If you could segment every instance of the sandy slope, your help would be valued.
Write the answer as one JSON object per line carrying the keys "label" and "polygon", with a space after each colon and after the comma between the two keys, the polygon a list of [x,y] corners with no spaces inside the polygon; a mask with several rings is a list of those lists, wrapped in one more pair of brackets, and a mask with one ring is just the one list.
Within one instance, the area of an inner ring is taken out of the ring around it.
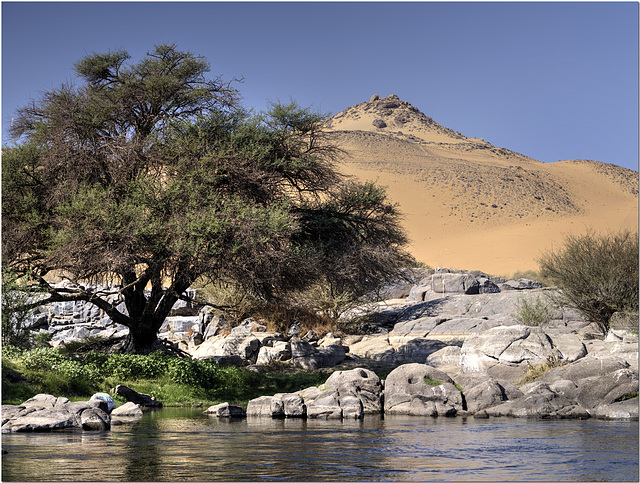
{"label": "sandy slope", "polygon": [[564,235],[592,230],[599,231],[638,230],[638,173],[621,167],[590,161],[564,161],[548,165],[503,148],[498,148],[480,139],[469,138],[437,124],[414,107],[393,95],[353,106],[330,119],[331,139],[349,153],[339,168],[345,173],[387,186],[389,197],[400,206],[411,242],[410,250],[416,258],[432,266],[481,270],[497,275],[510,275],[519,270],[538,269],[536,260],[541,252],[561,245]]}

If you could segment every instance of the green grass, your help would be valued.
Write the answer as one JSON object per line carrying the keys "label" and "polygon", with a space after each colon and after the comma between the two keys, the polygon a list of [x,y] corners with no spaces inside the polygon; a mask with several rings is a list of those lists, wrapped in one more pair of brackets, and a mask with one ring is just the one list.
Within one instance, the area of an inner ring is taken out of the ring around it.
{"label": "green grass", "polygon": [[432,379],[427,376],[424,377],[424,382],[428,385],[433,386],[437,386],[443,384],[443,381],[435,380]]}
{"label": "green grass", "polygon": [[[427,376],[424,377],[424,381],[427,385],[434,386],[438,386],[444,383],[443,381],[436,380],[432,379]],[[454,385],[462,394],[463,390],[463,389],[458,383],[454,383]]]}
{"label": "green grass", "polygon": [[[182,406],[196,403],[211,404],[226,402],[242,405],[259,396],[292,392],[324,383],[330,374],[326,371],[292,372],[280,369],[265,373],[258,373],[235,367],[221,368],[212,362],[173,358],[160,354],[147,356],[114,354],[110,355],[94,353],[79,356],[64,354],[55,349],[48,348],[29,351],[3,350],[2,367],[2,404],[18,404],[41,392],[76,400],[88,399],[95,392],[107,392],[118,384],[123,384],[137,391],[154,397],[166,406]],[[124,403],[124,399],[115,397],[116,401]]]}

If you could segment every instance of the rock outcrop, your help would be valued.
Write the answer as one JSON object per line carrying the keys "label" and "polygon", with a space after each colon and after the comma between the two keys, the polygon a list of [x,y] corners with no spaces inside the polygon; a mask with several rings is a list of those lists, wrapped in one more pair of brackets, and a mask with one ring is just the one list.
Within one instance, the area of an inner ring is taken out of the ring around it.
{"label": "rock outcrop", "polygon": [[489,416],[505,416],[529,418],[558,419],[585,419],[590,417],[589,412],[574,401],[554,391],[546,383],[536,383],[520,398],[491,407],[484,409],[475,415],[478,417]]}
{"label": "rock outcrop", "polygon": [[391,372],[385,381],[384,404],[385,413],[392,414],[405,414],[423,416],[455,416],[458,412],[463,410],[463,401],[462,394],[456,387],[452,379],[446,374],[428,365],[412,363],[400,366]]}
{"label": "rock outcrop", "polygon": [[[236,327],[215,309],[186,306],[175,308],[171,320],[172,334],[195,358],[215,360],[219,365],[286,365],[299,370],[338,369],[323,385],[295,393],[261,397],[250,402],[246,411],[248,417],[302,418],[359,418],[379,412],[438,416],[471,414],[480,417],[498,416],[555,418],[588,417],[638,419],[638,334],[628,314],[619,315],[616,328],[604,334],[572,309],[555,304],[554,289],[541,288],[539,283],[528,279],[506,280],[475,271],[440,269],[411,269],[400,279],[391,282],[380,291],[395,298],[382,302],[371,302],[344,313],[338,326],[363,328],[361,333],[319,336],[311,330],[304,334],[296,323],[285,333],[268,333],[265,325],[250,317]],[[517,310],[523,300],[543,300],[546,319],[525,325]],[[154,399],[119,385],[114,391],[141,407],[160,406]],[[48,318],[80,310],[73,320],[79,321],[88,314],[86,307],[51,307]],[[51,396],[37,400],[37,405],[53,410],[69,401]],[[384,383],[369,369],[384,366],[389,374]],[[232,410],[225,406],[214,410],[220,418]],[[32,402],[23,403],[20,415],[26,417]],[[70,416],[58,425],[76,424]]]}
{"label": "rock outcrop", "polygon": [[283,418],[285,417],[284,408],[284,404],[281,398],[273,396],[262,396],[249,401],[246,411],[247,417],[260,417]]}
{"label": "rock outcrop", "polygon": [[139,404],[134,403],[130,401],[115,409],[111,413],[112,419],[138,419],[143,416],[143,412]]}
{"label": "rock outcrop", "polygon": [[155,398],[145,394],[135,391],[124,385],[118,385],[110,391],[113,393],[120,395],[124,397],[128,401],[143,407],[157,408],[162,407],[162,403]]}
{"label": "rock outcrop", "polygon": [[334,372],[323,385],[316,387],[311,387],[296,393],[260,397],[250,401],[247,407],[247,417],[265,417],[280,418],[305,417],[313,419],[361,419],[366,414],[374,414],[383,412],[382,395],[382,384],[379,378],[373,371],[362,368],[357,368],[351,370]]}
{"label": "rock outcrop", "polygon": [[111,418],[107,411],[107,403],[99,400],[71,402],[67,399],[45,394],[39,394],[19,405],[2,405],[2,432],[44,432],[65,429],[80,429],[94,431],[101,431],[108,430],[111,425]]}
{"label": "rock outcrop", "polygon": [[220,418],[242,418],[246,416],[246,412],[240,406],[231,405],[227,402],[225,402],[217,405],[211,406],[206,410],[202,413],[209,415]]}

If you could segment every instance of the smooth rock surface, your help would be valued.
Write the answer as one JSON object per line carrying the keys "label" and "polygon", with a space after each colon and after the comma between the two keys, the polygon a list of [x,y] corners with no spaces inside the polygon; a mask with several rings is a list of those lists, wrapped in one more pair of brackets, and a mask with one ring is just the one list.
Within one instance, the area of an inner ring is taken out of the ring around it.
{"label": "smooth rock surface", "polygon": [[[385,413],[394,414],[403,414],[427,416],[452,416],[463,409],[462,395],[448,375],[432,367],[422,364],[413,363],[400,366],[392,371],[385,381],[384,406]],[[429,379],[439,385],[431,385],[425,382],[425,378]]]}

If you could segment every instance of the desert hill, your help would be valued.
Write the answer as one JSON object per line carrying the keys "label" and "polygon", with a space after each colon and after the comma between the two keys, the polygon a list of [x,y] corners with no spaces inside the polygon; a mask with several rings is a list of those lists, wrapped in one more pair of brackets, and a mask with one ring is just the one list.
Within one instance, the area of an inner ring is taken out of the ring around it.
{"label": "desert hill", "polygon": [[553,163],[544,163],[477,138],[470,138],[437,123],[410,104],[392,95],[385,98],[374,96],[368,101],[348,108],[327,120],[331,140],[348,152],[340,167],[343,173],[365,180],[373,180],[387,187],[390,199],[399,204],[405,216],[404,224],[411,240],[410,250],[417,259],[433,266],[482,270],[497,275],[511,275],[515,272],[538,268],[536,261],[542,252],[559,245],[567,234],[582,233],[590,229],[600,232],[638,229],[638,172],[610,164],[583,160],[570,160]]}

